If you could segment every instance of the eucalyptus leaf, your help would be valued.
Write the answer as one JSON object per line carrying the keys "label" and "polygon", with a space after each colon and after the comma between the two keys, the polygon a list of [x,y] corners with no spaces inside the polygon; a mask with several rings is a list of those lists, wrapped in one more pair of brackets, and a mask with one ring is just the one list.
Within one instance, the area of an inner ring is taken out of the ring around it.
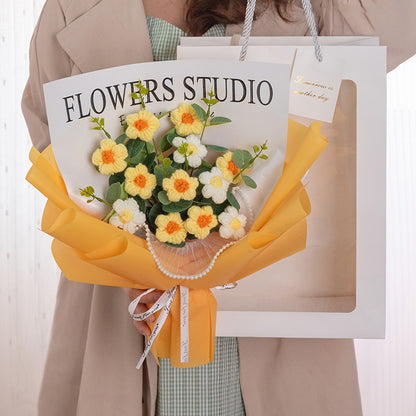
{"label": "eucalyptus leaf", "polygon": [[117,144],[123,144],[125,141],[127,137],[128,136],[124,133],[118,137],[115,141]]}
{"label": "eucalyptus leaf", "polygon": [[205,110],[197,104],[192,104],[192,106],[196,113],[199,119],[203,122],[205,122],[207,119],[207,114]]}
{"label": "eucalyptus leaf", "polygon": [[158,199],[162,204],[166,206],[167,205],[171,204],[171,201],[169,199],[166,191],[159,191],[158,196],[157,194]]}
{"label": "eucalyptus leaf", "polygon": [[218,152],[227,152],[229,149],[226,148],[221,146],[215,145],[204,145],[208,148]]}
{"label": "eucalyptus leaf", "polygon": [[128,156],[129,158],[133,158],[140,153],[143,149],[146,143],[139,139],[131,139],[126,143],[126,147],[128,151]]}
{"label": "eucalyptus leaf", "polygon": [[231,205],[232,206],[238,210],[240,209],[240,205],[238,201],[234,195],[231,190],[228,190],[227,195],[227,199],[228,201]]}
{"label": "eucalyptus leaf", "polygon": [[163,211],[168,212],[166,213],[175,212],[181,212],[186,210],[191,207],[191,206],[193,202],[192,200],[188,201],[189,200],[181,200],[178,202],[174,202],[163,206]]}
{"label": "eucalyptus leaf", "polygon": [[109,179],[109,185],[111,185],[114,183],[118,182],[120,183],[124,182],[125,178],[124,173],[122,172],[118,172],[120,173],[115,173],[110,176]]}
{"label": "eucalyptus leaf", "polygon": [[112,205],[116,200],[120,199],[122,194],[122,190],[121,183],[117,182],[115,182],[109,186],[106,197],[107,202]]}
{"label": "eucalyptus leaf", "polygon": [[153,152],[146,156],[143,162],[144,165],[147,166],[148,170],[151,170],[153,166],[154,166],[156,162],[155,163],[156,154],[157,153]]}
{"label": "eucalyptus leaf", "polygon": [[171,247],[178,248],[183,248],[186,244],[185,242],[179,243],[181,244],[175,244],[166,242],[163,244],[165,244]]}
{"label": "eucalyptus leaf", "polygon": [[213,125],[217,125],[229,123],[231,122],[231,119],[225,117],[221,117],[220,116],[212,118],[209,125],[211,126]]}
{"label": "eucalyptus leaf", "polygon": [[244,168],[249,163],[252,158],[252,156],[250,152],[246,150],[238,149],[237,148],[234,152],[233,157],[233,161],[236,166],[240,169]]}
{"label": "eucalyptus leaf", "polygon": [[253,188],[257,188],[257,184],[256,183],[251,177],[244,175],[242,175],[242,178],[245,184],[250,187]]}
{"label": "eucalyptus leaf", "polygon": [[149,220],[150,220],[153,225],[158,215],[164,214],[164,213],[162,209],[162,204],[158,203],[157,203],[150,209],[149,214]]}
{"label": "eucalyptus leaf", "polygon": [[134,199],[137,203],[139,207],[141,212],[145,213],[146,211],[146,201],[139,197],[140,196],[135,196]]}

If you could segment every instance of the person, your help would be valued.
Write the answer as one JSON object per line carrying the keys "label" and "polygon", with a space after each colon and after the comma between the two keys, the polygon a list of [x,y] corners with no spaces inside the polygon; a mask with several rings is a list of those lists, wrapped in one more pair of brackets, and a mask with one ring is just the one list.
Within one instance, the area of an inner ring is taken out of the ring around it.
{"label": "person", "polygon": [[[158,369],[154,359],[149,357],[139,372],[135,368],[136,360],[143,351],[144,337],[137,332],[127,312],[127,304],[138,294],[137,290],[90,285],[69,281],[61,275],[57,295],[56,306],[51,338],[38,405],[39,416],[122,416],[154,415],[158,396]],[[34,146],[41,152],[50,142],[42,88],[42,84],[56,79],[104,68],[152,60],[155,53],[149,34],[150,27],[161,22],[147,19],[145,15],[163,20],[183,31],[201,35],[216,24],[226,25],[225,35],[241,34],[245,5],[243,0],[70,0],[47,0],[35,29],[30,46],[30,74],[22,99],[22,108]],[[233,376],[239,378],[244,408],[237,411],[248,415],[311,416],[361,416],[361,408],[353,341],[340,339],[275,339],[239,338],[238,343],[239,372]],[[416,14],[415,0],[388,1],[358,0],[313,0],[319,35],[380,35],[381,44],[388,45],[388,69],[392,69],[416,52],[416,30],[411,18]],[[304,36],[309,32],[300,1],[283,2],[260,0],[252,36]],[[201,414],[190,404],[181,416]],[[142,334],[148,334],[146,323],[134,323]],[[236,347],[234,340],[229,338],[224,354]],[[150,294],[143,302],[153,302],[161,293]],[[219,410],[208,410],[206,414],[226,416]],[[216,384],[215,373],[208,373],[212,384]],[[172,373],[175,381],[184,376]],[[276,10],[275,4],[281,2],[280,13]],[[204,393],[194,389],[194,397]],[[170,397],[173,410],[175,397]],[[161,386],[159,376],[159,390],[170,386]],[[167,410],[169,416],[178,414]],[[168,362],[161,366],[168,370]],[[158,412],[165,412],[159,405]]]}

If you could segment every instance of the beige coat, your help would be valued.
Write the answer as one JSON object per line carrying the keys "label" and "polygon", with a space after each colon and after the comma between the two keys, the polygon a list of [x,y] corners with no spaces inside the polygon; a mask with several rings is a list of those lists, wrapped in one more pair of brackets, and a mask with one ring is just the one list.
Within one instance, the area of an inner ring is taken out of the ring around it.
{"label": "beige coat", "polygon": [[[143,337],[137,333],[127,312],[128,299],[120,289],[71,282],[62,277],[59,286],[52,334],[39,401],[39,416],[149,416],[154,414],[157,389],[157,367],[153,358],[149,358],[141,371],[136,371],[135,365],[143,347]],[[35,30],[30,49],[30,77],[23,96],[22,107],[34,145],[40,150],[50,143],[42,90],[43,83],[64,77],[108,67],[153,60],[143,8],[140,0],[48,0]],[[299,339],[248,339],[239,339],[241,385],[247,416],[273,415],[286,416],[361,416],[361,409],[353,340]],[[416,52],[416,34],[413,19],[416,14],[415,0],[314,0],[313,4],[320,33],[324,35],[380,35],[382,44],[388,44],[388,62],[391,69]],[[295,23],[284,23],[272,10],[265,14],[253,25],[253,35],[289,35],[302,36],[307,34],[307,25],[300,7],[295,5]],[[229,26],[226,34],[239,33],[242,28]]]}

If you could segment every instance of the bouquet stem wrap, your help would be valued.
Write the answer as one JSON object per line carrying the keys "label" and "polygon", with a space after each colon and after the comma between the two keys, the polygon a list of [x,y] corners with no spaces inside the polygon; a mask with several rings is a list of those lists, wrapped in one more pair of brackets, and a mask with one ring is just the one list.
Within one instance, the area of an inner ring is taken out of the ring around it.
{"label": "bouquet stem wrap", "polygon": [[321,122],[314,122],[308,127],[289,119],[286,157],[282,175],[247,235],[236,244],[228,248],[220,255],[211,271],[203,278],[192,280],[181,280],[169,278],[158,269],[144,239],[121,230],[83,212],[69,197],[50,146],[40,153],[32,147],[30,158],[33,165],[27,175],[27,180],[48,198],[42,218],[41,229],[54,238],[52,245],[52,253],[59,267],[68,279],[85,283],[145,289],[151,288],[168,290],[177,285],[189,287],[189,357],[186,363],[181,362],[180,349],[180,308],[179,291],[177,291],[168,316],[151,349],[155,357],[170,358],[173,366],[186,368],[205,364],[213,360],[215,335],[216,302],[210,288],[239,280],[265,267],[306,248],[307,225],[305,220],[311,209],[310,202],[301,180],[304,175],[327,145],[328,141],[320,132]]}

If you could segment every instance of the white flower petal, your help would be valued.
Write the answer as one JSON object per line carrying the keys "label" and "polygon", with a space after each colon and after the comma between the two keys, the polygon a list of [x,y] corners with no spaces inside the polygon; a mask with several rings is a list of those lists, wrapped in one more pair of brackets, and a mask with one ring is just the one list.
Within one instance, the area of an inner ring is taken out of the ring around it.
{"label": "white flower petal", "polygon": [[140,212],[140,209],[136,201],[132,198],[127,198],[129,199],[125,200],[125,207],[130,210],[133,215],[136,213],[134,212]]}
{"label": "white flower petal", "polygon": [[215,189],[215,191],[213,195],[212,196],[214,203],[219,204],[223,203],[227,198],[227,191],[221,188],[219,189]]}
{"label": "white flower petal", "polygon": [[223,175],[221,169],[217,167],[213,167],[211,170],[212,175],[215,176],[221,176],[219,177],[223,178]]}
{"label": "white flower petal", "polygon": [[133,222],[138,225],[143,225],[145,223],[146,219],[146,217],[144,213],[142,212],[137,212],[135,213],[134,213],[132,221]]}
{"label": "white flower petal", "polygon": [[202,193],[205,198],[210,198],[214,195],[215,191],[215,188],[210,185],[205,185],[202,190]]}
{"label": "white flower petal", "polygon": [[199,135],[191,134],[186,137],[186,141],[189,143],[193,143],[197,145],[201,144],[200,143],[200,137]]}
{"label": "white flower petal", "polygon": [[232,206],[228,206],[225,210],[225,212],[226,212],[232,216],[232,217],[236,217],[238,214],[239,216],[239,214],[236,208]]}
{"label": "white flower petal", "polygon": [[211,179],[213,175],[210,172],[206,171],[207,172],[202,172],[199,176],[199,182],[205,185],[209,184]]}
{"label": "white flower petal", "polygon": [[221,226],[219,230],[220,236],[225,239],[229,239],[231,238],[233,234],[233,230],[230,227],[226,226]]}
{"label": "white flower petal", "polygon": [[196,168],[200,166],[201,164],[201,156],[200,158],[199,154],[191,154],[188,158],[188,162],[190,167]]}
{"label": "white flower petal", "polygon": [[186,140],[184,138],[180,137],[175,137],[172,141],[173,146],[175,146],[177,148],[181,146],[185,141],[186,143]]}
{"label": "white flower petal", "polygon": [[198,150],[198,155],[202,158],[204,158],[207,154],[208,153],[207,148],[203,145],[201,144],[197,146],[199,151]]}
{"label": "white flower petal", "polygon": [[124,230],[130,232],[128,233],[134,234],[137,230],[138,227],[137,226],[134,222],[131,221],[125,224],[124,225]]}
{"label": "white flower petal", "polygon": [[233,216],[227,212],[227,207],[224,212],[219,215],[218,217],[218,221],[222,224],[226,226],[230,225],[233,219]]}
{"label": "white flower petal", "polygon": [[118,199],[113,204],[113,209],[119,214],[125,209],[126,209],[125,201]]}
{"label": "white flower petal", "polygon": [[184,155],[181,154],[177,151],[175,151],[173,155],[173,158],[176,163],[183,163],[185,162],[185,158]]}
{"label": "white flower petal", "polygon": [[244,228],[242,227],[238,229],[239,230],[234,231],[234,238],[237,239],[241,239],[246,233]]}
{"label": "white flower petal", "polygon": [[123,227],[124,224],[122,223],[118,214],[114,214],[111,218],[110,216],[109,223],[112,225],[118,227]]}

